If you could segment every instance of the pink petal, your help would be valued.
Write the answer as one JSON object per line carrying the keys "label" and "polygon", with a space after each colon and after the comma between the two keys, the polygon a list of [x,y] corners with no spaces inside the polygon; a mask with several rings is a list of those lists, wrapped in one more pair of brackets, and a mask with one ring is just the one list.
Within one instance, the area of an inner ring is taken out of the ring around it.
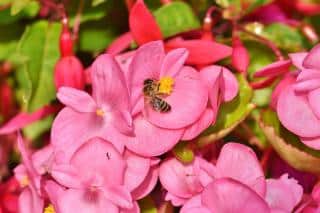
{"label": "pink petal", "polygon": [[158,40],[162,40],[162,35],[159,27],[151,13],[145,5],[143,0],[138,0],[132,8],[130,12],[129,20],[129,24],[131,32],[134,38],[137,42],[140,45],[148,42]]}
{"label": "pink petal", "polygon": [[49,171],[53,160],[53,150],[54,152],[52,145],[50,144],[46,146],[39,150],[34,153],[33,154],[31,158],[32,159],[32,163],[38,174],[44,174]]}
{"label": "pink petal", "polygon": [[124,75],[114,58],[107,54],[103,54],[96,59],[92,65],[92,88],[93,96],[96,101],[98,106],[106,109],[107,111],[111,109],[116,109],[120,111],[129,111],[129,97]]}
{"label": "pink petal", "polygon": [[216,164],[217,172],[216,177],[218,178],[229,177],[242,183],[248,186],[258,194],[264,198],[266,188],[266,184],[263,172],[259,162],[254,152],[248,147],[241,144],[235,143],[227,143],[222,149],[219,156],[218,160]]}
{"label": "pink petal", "polygon": [[57,108],[53,106],[45,106],[32,113],[28,113],[22,112],[18,114],[14,117],[8,122],[0,128],[0,135],[12,133],[34,122],[44,118],[57,111]]}
{"label": "pink petal", "polygon": [[297,81],[300,82],[300,81],[309,80],[317,78],[318,79],[320,78],[320,74],[319,70],[317,70],[305,69],[301,71],[297,77]]}
{"label": "pink petal", "polygon": [[131,88],[131,102],[134,107],[139,98],[141,98],[143,94],[142,92],[144,80],[149,79],[155,79],[159,80],[161,67],[165,56],[163,45],[162,41],[154,41],[156,42],[151,42],[141,46],[135,53],[130,66],[129,71],[130,72],[128,78],[131,85],[128,85],[129,88]]}
{"label": "pink petal", "polygon": [[207,105],[208,95],[207,88],[203,84],[198,73],[190,67],[184,67],[175,79],[173,91],[170,95],[163,99],[171,106],[171,111],[164,113],[155,111],[150,104],[145,104],[145,114],[148,120],[155,125],[160,126],[158,127],[177,129],[185,127],[192,124],[198,120],[205,109]]}
{"label": "pink petal", "polygon": [[150,167],[151,162],[148,158],[144,158],[133,153],[129,151],[126,151],[124,155],[127,164],[125,174],[124,181],[124,185],[131,191],[138,187],[144,180],[148,174]]}
{"label": "pink petal", "polygon": [[277,85],[273,91],[271,99],[271,103],[270,104],[272,108],[276,110],[277,106],[277,104],[279,96],[286,87],[292,84],[296,81],[296,77],[291,73],[286,74],[284,77]]}
{"label": "pink petal", "polygon": [[295,207],[300,201],[302,197],[303,193],[303,189],[298,183],[296,180],[288,178],[288,174],[287,174],[280,176],[280,179],[268,179],[267,181],[267,185],[266,200],[270,207],[282,210],[285,212],[292,212]]}
{"label": "pink petal", "polygon": [[314,90],[320,88],[320,79],[312,79],[308,80],[297,82],[293,86],[296,92],[307,92],[311,90]]}
{"label": "pink petal", "polygon": [[248,51],[241,41],[239,37],[235,36],[232,39],[233,50],[232,55],[232,65],[237,71],[242,72],[246,72],[250,62],[250,56]]}
{"label": "pink petal", "polygon": [[155,166],[151,168],[147,176],[141,184],[133,191],[132,192],[132,197],[136,200],[142,199],[143,198],[149,194],[151,193],[151,192],[155,187],[157,183],[159,174],[159,170],[157,166]]}
{"label": "pink petal", "polygon": [[126,137],[123,141],[128,149],[138,154],[145,156],[157,156],[162,154],[168,151],[176,145],[180,139],[183,133],[183,130],[172,130],[156,127],[146,120],[139,114],[133,121],[135,127],[134,131],[135,137]]}
{"label": "pink petal", "polygon": [[300,95],[295,94],[293,86],[287,86],[280,95],[278,100],[277,109],[278,115],[281,122],[287,129],[300,136],[305,137],[315,137],[320,136],[320,121],[314,114],[310,108],[307,101],[305,97]]}
{"label": "pink petal", "polygon": [[304,65],[303,67],[303,62],[306,57],[309,54],[306,52],[302,52],[300,53],[295,53],[289,54],[289,56],[294,66],[301,70],[305,69]]}
{"label": "pink petal", "polygon": [[169,193],[175,196],[182,198],[190,198],[203,190],[203,187],[200,182],[193,168],[194,164],[184,164],[179,161],[175,158],[170,158],[172,159],[168,159],[161,164],[159,174],[159,178],[162,185]]}
{"label": "pink petal", "polygon": [[[99,138],[95,138],[90,140],[84,144],[76,151],[71,160],[70,164],[76,168],[79,177],[84,178],[90,178],[96,175],[102,176],[104,180],[104,184],[113,186],[117,185],[122,184],[124,179],[125,166],[125,161],[117,150],[109,143]],[[113,174],[111,175],[105,175],[107,174]]]}
{"label": "pink petal", "polygon": [[292,63],[291,60],[281,60],[283,61],[278,61],[268,65],[264,67],[256,72],[255,71],[254,77],[271,77],[278,76],[287,72],[289,72],[290,67]]}
{"label": "pink petal", "polygon": [[50,172],[51,175],[57,182],[65,187],[74,188],[80,189],[85,187],[85,186],[81,181],[81,176],[79,176],[77,169],[71,165],[67,164],[63,164],[59,165],[54,164]]}
{"label": "pink petal", "polygon": [[106,52],[107,53],[114,55],[116,55],[130,47],[130,45],[133,41],[133,38],[131,33],[129,32],[127,32],[115,39],[109,46]]}
{"label": "pink petal", "polygon": [[98,191],[94,194],[90,196],[88,192],[83,190],[79,190],[69,189],[62,194],[58,200],[58,205],[61,212],[76,212],[78,213],[99,212],[118,213],[119,211],[117,207],[103,196],[102,192]]}
{"label": "pink petal", "polygon": [[300,141],[306,145],[314,149],[315,149],[319,150],[320,148],[320,137],[309,138],[307,137],[300,137]]}
{"label": "pink petal", "polygon": [[[320,102],[320,88],[317,89],[309,92],[308,97],[310,107],[314,113],[317,117],[319,120],[320,118],[320,108],[319,110]],[[320,79],[319,80],[320,82]]]}
{"label": "pink petal", "polygon": [[140,213],[141,212],[139,206],[137,202],[134,202],[133,205],[134,206],[130,209],[122,209],[121,208],[120,213]]}
{"label": "pink petal", "polygon": [[35,191],[28,187],[22,191],[22,192],[19,197],[19,213],[41,213],[43,212],[44,200],[40,198]]}
{"label": "pink petal", "polygon": [[60,210],[56,208],[58,208],[58,200],[60,196],[64,193],[65,189],[60,185],[54,181],[50,180],[51,181],[46,181],[44,185],[44,188],[48,196],[50,201],[53,205],[53,208],[54,206],[56,212],[60,212]]}
{"label": "pink petal", "polygon": [[188,198],[182,198],[174,195],[169,192],[167,192],[165,198],[166,201],[170,201],[173,206],[178,207],[183,205],[190,199]]}
{"label": "pink petal", "polygon": [[[213,87],[218,83],[220,84],[219,86],[220,90],[222,93],[222,97],[225,102],[231,101],[237,94],[238,92],[238,88],[239,88],[237,79],[235,77],[231,71],[221,66],[212,65],[204,68],[200,71],[201,76],[204,81],[208,84],[209,88],[213,91]],[[221,78],[219,82],[217,82],[220,72],[222,72],[222,74]],[[217,98],[210,97],[211,102],[212,101]],[[210,89],[209,91],[209,96],[213,96],[210,93]]]}
{"label": "pink petal", "polygon": [[133,207],[132,198],[130,193],[128,189],[124,186],[112,185],[113,186],[109,186],[103,190],[104,194],[105,197],[110,201],[119,207],[129,209]]}
{"label": "pink petal", "polygon": [[230,213],[239,212],[250,212],[269,213],[270,211],[268,206],[264,200],[256,193],[247,186],[239,182],[229,178],[224,178],[220,179],[217,179],[207,186],[203,192],[201,196],[203,205],[207,206],[211,211],[216,212]]}
{"label": "pink petal", "polygon": [[76,111],[81,112],[95,112],[96,108],[96,104],[92,97],[88,94],[85,92],[69,87],[60,87],[60,88],[57,94],[57,98],[58,98],[60,102],[69,107],[70,107]]}
{"label": "pink petal", "polygon": [[169,41],[166,44],[166,49],[170,50],[178,48],[186,48],[189,52],[189,56],[186,63],[191,64],[202,65],[211,64],[229,56],[231,56],[232,52],[232,48],[228,46],[214,42],[210,41],[200,40],[193,39],[195,40],[178,40],[174,39]]}
{"label": "pink petal", "polygon": [[191,140],[197,137],[198,136],[213,123],[215,122],[216,116],[216,115],[212,109],[208,108],[203,112],[203,113],[199,119],[199,120],[190,126],[187,127],[182,138],[182,140]]}
{"label": "pink petal", "polygon": [[160,73],[160,77],[171,76],[171,77],[175,77],[179,72],[182,68],[188,56],[188,52],[186,49],[182,48],[178,48],[171,51],[165,56],[161,69]]}
{"label": "pink petal", "polygon": [[311,49],[311,50],[304,60],[302,65],[308,69],[313,69],[320,70],[319,58],[320,56],[320,46],[319,44],[317,45]]}
{"label": "pink petal", "polygon": [[85,142],[91,138],[99,136],[113,143],[116,148],[122,153],[124,144],[118,140],[121,136],[115,128],[108,122],[102,122],[101,117],[99,117],[94,113],[79,113],[67,107],[60,112],[56,118],[53,123],[51,135],[51,141],[56,150],[65,153],[67,159]]}
{"label": "pink petal", "polygon": [[198,196],[195,196],[183,205],[182,209],[181,209],[180,213],[196,213],[194,212],[201,213],[211,213],[211,211],[201,203],[201,195],[196,195]]}

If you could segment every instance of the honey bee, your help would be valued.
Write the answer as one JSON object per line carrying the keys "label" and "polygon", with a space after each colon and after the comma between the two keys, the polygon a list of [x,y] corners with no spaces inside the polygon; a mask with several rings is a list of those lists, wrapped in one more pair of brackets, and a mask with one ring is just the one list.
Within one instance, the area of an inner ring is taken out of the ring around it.
{"label": "honey bee", "polygon": [[150,79],[146,79],[143,83],[143,93],[145,96],[145,97],[149,98],[149,103],[154,110],[160,112],[169,112],[171,109],[171,107],[166,101],[159,97],[161,95],[159,92],[159,84],[156,80]]}

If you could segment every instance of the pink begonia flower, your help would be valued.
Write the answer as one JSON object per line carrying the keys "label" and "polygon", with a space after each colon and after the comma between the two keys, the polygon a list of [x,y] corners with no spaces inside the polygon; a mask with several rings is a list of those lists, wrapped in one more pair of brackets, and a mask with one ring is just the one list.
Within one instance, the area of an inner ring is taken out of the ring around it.
{"label": "pink begonia flower", "polygon": [[[266,182],[262,169],[256,156],[252,150],[242,144],[232,143],[227,143],[222,149],[215,166],[198,156],[191,164],[184,164],[173,158],[169,158],[162,163],[160,167],[160,181],[163,187],[168,191],[166,195],[166,200],[170,200],[175,206],[179,206],[183,205],[181,212],[190,213],[198,210],[201,212],[234,212],[248,208],[248,210],[241,212],[250,212],[249,208],[259,208],[256,210],[268,212],[281,210],[285,212],[291,212],[301,199],[303,190],[301,186],[293,179],[288,179],[288,175],[284,175],[279,179],[268,179]],[[275,201],[281,199],[278,197],[284,195],[289,199],[280,203]],[[253,202],[244,202],[248,199]]]}
{"label": "pink begonia flower", "polygon": [[306,196],[306,199],[302,202],[300,206],[296,212],[311,213],[316,213],[320,212],[320,183],[318,182],[314,187],[311,194]]}
{"label": "pink begonia flower", "polygon": [[25,146],[24,142],[20,134],[18,134],[18,138],[17,140],[18,144],[18,148],[21,154],[22,160],[22,164],[18,165],[14,170],[16,179],[20,182],[20,184],[23,188],[23,190],[19,197],[19,212],[24,213],[43,213],[44,201],[42,197],[40,186],[41,182],[41,177],[34,167],[33,163],[31,159],[31,155]]}
{"label": "pink begonia flower", "polygon": [[54,179],[67,189],[60,194],[56,204],[61,213],[66,213],[71,211],[84,212],[118,212],[119,210],[124,213],[127,212],[140,212],[135,200],[140,199],[150,193],[156,184],[158,177],[158,170],[157,166],[158,160],[154,159],[140,157],[127,150],[122,154],[110,143],[100,138],[93,138],[83,144],[69,157],[56,155],[57,158],[51,169],[51,174]]}
{"label": "pink begonia flower", "polygon": [[98,57],[92,65],[91,69],[92,83],[92,96],[82,91],[67,87],[63,87],[58,91],[57,96],[60,101],[67,106],[59,113],[54,122],[52,128],[51,139],[53,146],[61,149],[62,151],[72,153],[87,140],[96,136],[101,137],[113,143],[118,150],[122,153],[124,146],[120,139],[122,134],[130,134],[132,130],[132,124],[130,110],[129,96],[123,73],[115,60],[109,54],[105,54]]}
{"label": "pink begonia flower", "polygon": [[[208,90],[204,85],[198,72],[191,67],[183,66],[189,52],[184,49],[177,49],[165,54],[163,44],[160,40],[155,42],[151,42],[141,46],[134,54],[131,60],[130,66],[125,71],[128,81],[128,86],[131,93],[131,98],[134,132],[134,137],[126,137],[124,140],[127,147],[134,152],[146,156],[154,156],[162,154],[172,148],[181,138],[186,129],[197,122],[205,112],[208,100]],[[145,79],[152,79],[159,82],[159,92],[164,95],[161,98],[171,106],[171,110],[167,112],[157,112],[151,105],[143,93],[143,86]],[[208,126],[205,123],[204,127],[197,128],[203,130]]]}

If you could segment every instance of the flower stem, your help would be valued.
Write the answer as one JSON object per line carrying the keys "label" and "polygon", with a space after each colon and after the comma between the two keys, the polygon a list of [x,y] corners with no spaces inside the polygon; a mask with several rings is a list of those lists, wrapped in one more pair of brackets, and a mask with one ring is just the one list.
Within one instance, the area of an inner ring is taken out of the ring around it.
{"label": "flower stem", "polygon": [[278,60],[283,60],[284,58],[281,52],[277,46],[271,41],[263,37],[248,30],[241,26],[238,26],[238,29],[247,34],[255,38],[267,46],[273,51],[276,56]]}
{"label": "flower stem", "polygon": [[84,6],[84,0],[80,0],[79,3],[79,4],[77,12],[74,23],[73,30],[73,40],[75,43],[78,39],[79,30],[80,28],[81,18]]}

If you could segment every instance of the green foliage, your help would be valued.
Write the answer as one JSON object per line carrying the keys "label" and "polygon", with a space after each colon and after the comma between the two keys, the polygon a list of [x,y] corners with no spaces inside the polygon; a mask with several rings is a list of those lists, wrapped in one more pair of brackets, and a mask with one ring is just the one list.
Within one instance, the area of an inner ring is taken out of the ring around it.
{"label": "green foliage", "polygon": [[299,30],[299,29],[291,27],[285,24],[279,23],[274,23],[263,28],[262,35],[272,41],[279,47],[284,50],[288,52],[295,52],[300,51],[305,48],[307,44],[306,40]]}
{"label": "green foliage", "polygon": [[177,34],[183,32],[199,28],[200,24],[198,18],[197,18],[188,4],[181,2],[173,2],[173,3],[165,5],[155,11],[154,14],[156,20],[160,27],[162,32],[165,37],[169,37]]}
{"label": "green foliage", "polygon": [[194,154],[192,149],[188,147],[189,142],[180,142],[174,147],[173,152],[176,158],[180,161],[184,163],[188,163],[192,162],[194,158]]}
{"label": "green foliage", "polygon": [[320,174],[320,168],[314,165],[320,165],[320,152],[309,147],[300,142],[299,138],[293,134],[283,127],[279,121],[275,112],[270,110],[267,110],[262,113],[260,123],[259,123],[261,128],[264,132],[269,142],[282,159],[286,161],[292,167],[302,171],[311,172],[316,174]]}
{"label": "green foliage", "polygon": [[49,23],[45,21],[38,21],[27,27],[18,45],[15,57],[17,66],[16,76],[18,81],[19,87],[18,93],[20,102],[26,111],[33,111],[49,103],[55,99],[55,89],[53,83],[53,73],[55,64],[59,56],[58,42],[60,31],[60,24],[54,23]]}
{"label": "green foliage", "polygon": [[246,80],[243,76],[238,74],[237,76],[239,83],[239,93],[235,99],[230,102],[222,104],[220,108],[217,120],[215,124],[208,128],[202,135],[199,140],[199,146],[203,146],[215,140],[217,140],[225,136],[229,133],[240,123],[247,117],[254,107],[254,106],[251,102],[253,92],[250,86]]}
{"label": "green foliage", "polygon": [[[24,19],[30,19],[36,16],[37,15],[40,8],[39,3],[35,1],[29,1],[24,5],[20,5],[20,7],[18,7],[20,3],[18,2],[21,0],[16,0],[15,2],[17,2],[18,6],[15,6],[19,8],[11,7],[12,8],[8,7],[7,9],[3,10],[0,11],[0,25],[4,25],[11,24],[14,22]],[[22,0],[24,2],[27,0]]]}
{"label": "green foliage", "polygon": [[23,28],[21,25],[15,24],[11,24],[13,25],[4,25],[0,27],[0,60],[5,60],[10,58],[15,51],[20,37],[23,32]]}
{"label": "green foliage", "polygon": [[92,0],[92,3],[91,3],[93,7],[94,7],[107,1],[108,0]]}

